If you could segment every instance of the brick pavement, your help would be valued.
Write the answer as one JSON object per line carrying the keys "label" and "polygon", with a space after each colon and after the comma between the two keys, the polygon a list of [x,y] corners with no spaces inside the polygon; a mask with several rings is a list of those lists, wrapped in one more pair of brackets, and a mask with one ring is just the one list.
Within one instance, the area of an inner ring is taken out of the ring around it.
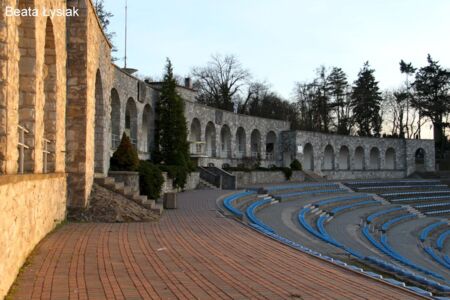
{"label": "brick pavement", "polygon": [[31,259],[31,263],[18,278],[18,284],[13,299],[230,299],[406,299],[418,297],[404,290],[370,279],[299,252],[265,237],[235,221],[219,216],[215,210],[215,199],[218,195],[218,191],[194,191],[179,194],[179,210],[165,211],[160,223],[94,224],[69,224],[54,232],[40,243]]}

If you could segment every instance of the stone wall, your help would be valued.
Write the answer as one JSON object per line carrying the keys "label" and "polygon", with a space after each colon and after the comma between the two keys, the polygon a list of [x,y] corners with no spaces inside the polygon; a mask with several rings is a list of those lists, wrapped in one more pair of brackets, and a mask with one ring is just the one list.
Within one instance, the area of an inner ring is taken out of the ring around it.
{"label": "stone wall", "polygon": [[66,208],[66,178],[65,174],[57,173],[52,174],[14,175],[8,175],[0,176],[0,243],[1,247],[0,256],[0,300],[4,297],[17,274],[27,257],[39,241],[49,233],[59,223],[65,218]]}
{"label": "stone wall", "polygon": [[137,172],[123,171],[109,171],[108,176],[114,178],[116,182],[120,182],[124,183],[125,186],[131,188],[133,192],[139,193],[140,192],[139,173]]}
{"label": "stone wall", "polygon": [[298,159],[302,164],[305,171],[311,170],[332,179],[341,179],[394,178],[401,178],[409,175],[415,171],[415,153],[420,147],[426,152],[425,163],[427,171],[434,171],[434,140],[412,140],[350,136],[302,131],[283,132],[283,162],[285,166],[289,166],[293,159]]}
{"label": "stone wall", "polygon": [[237,188],[241,188],[250,186],[255,185],[268,183],[273,184],[279,183],[294,182],[304,182],[304,173],[301,171],[294,171],[290,180],[288,181],[282,171],[255,171],[249,172],[237,171],[229,172],[236,176]]}
{"label": "stone wall", "polygon": [[66,120],[67,140],[66,144],[67,150],[66,168],[69,173],[68,181],[69,187],[68,204],[73,207],[83,207],[87,205],[87,200],[91,190],[95,172],[106,174],[106,163],[110,160],[104,154],[107,146],[106,139],[108,135],[109,115],[108,106],[113,79],[113,72],[111,62],[111,45],[102,31],[91,1],[87,0],[67,0],[67,7],[77,7],[81,16],[68,19],[67,26],[68,38],[67,53],[68,57],[67,74],[67,115]]}
{"label": "stone wall", "polygon": [[[199,172],[193,172],[188,175],[188,176],[184,190],[192,190],[197,188],[200,179]],[[162,188],[161,197],[164,193],[171,192],[181,192],[181,190],[173,188],[173,179],[169,178],[166,172],[162,173],[164,180],[164,182]]]}

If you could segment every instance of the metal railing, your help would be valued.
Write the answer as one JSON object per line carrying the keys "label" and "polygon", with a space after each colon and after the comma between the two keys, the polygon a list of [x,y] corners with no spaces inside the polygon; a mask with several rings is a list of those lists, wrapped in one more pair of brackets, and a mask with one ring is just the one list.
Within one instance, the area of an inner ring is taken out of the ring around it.
{"label": "metal railing", "polygon": [[24,173],[25,155],[25,149],[29,149],[30,148],[25,142],[25,135],[29,133],[29,129],[28,131],[24,126],[18,125],[18,129],[19,139],[18,143],[19,155],[19,162],[18,171],[19,175]]}
{"label": "metal railing", "polygon": [[49,149],[49,144],[53,142],[49,140],[44,138],[43,141],[43,173],[48,173],[48,159],[52,154],[52,153]]}

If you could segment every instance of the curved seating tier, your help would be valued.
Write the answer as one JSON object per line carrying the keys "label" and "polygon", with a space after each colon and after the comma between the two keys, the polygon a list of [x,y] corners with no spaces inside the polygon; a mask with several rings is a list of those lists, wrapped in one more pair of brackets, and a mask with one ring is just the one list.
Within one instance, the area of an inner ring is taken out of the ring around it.
{"label": "curved seating tier", "polygon": [[260,208],[265,205],[269,204],[273,201],[272,200],[271,198],[265,198],[252,203],[246,210],[246,215],[250,222],[259,226],[270,232],[274,233],[275,231],[269,226],[259,220],[255,215],[255,213],[256,209]]}
{"label": "curved seating tier", "polygon": [[421,242],[424,242],[426,238],[427,238],[431,231],[435,230],[437,228],[446,224],[448,223],[441,221],[430,224],[421,231],[420,236],[419,238]]}
{"label": "curved seating tier", "polygon": [[349,192],[346,190],[341,188],[337,188],[335,189],[327,189],[323,190],[321,189],[305,191],[301,191],[275,195],[274,197],[281,200],[285,200],[291,198],[299,197],[307,195],[311,195],[327,193],[342,193]]}
{"label": "curved seating tier", "polygon": [[256,196],[256,192],[254,191],[248,191],[239,193],[226,197],[223,201],[223,203],[224,207],[234,215],[240,218],[244,217],[243,216],[243,212],[242,212],[233,205],[233,201],[234,203],[237,199],[245,197],[251,195],[255,194]]}
{"label": "curved seating tier", "polygon": [[384,193],[380,194],[380,196],[385,197],[393,197],[398,196],[413,195],[411,196],[418,195],[438,194],[450,194],[450,190],[448,189],[437,189],[439,190],[427,191],[415,191],[417,192],[412,191],[404,192],[388,193]]}
{"label": "curved seating tier", "polygon": [[405,209],[402,207],[396,207],[385,210],[376,212],[368,216],[366,220],[368,222],[366,223],[371,223],[374,219],[386,214],[393,213],[391,212],[395,212]]}
{"label": "curved seating tier", "polygon": [[381,229],[382,231],[386,231],[394,224],[405,220],[408,219],[416,217],[418,217],[414,214],[406,214],[395,218],[388,221],[383,224],[382,223]]}
{"label": "curved seating tier", "polygon": [[271,192],[282,190],[297,189],[307,188],[316,187],[336,187],[339,185],[335,183],[313,183],[311,184],[299,184],[285,185],[269,187],[266,188],[266,191]]}
{"label": "curved seating tier", "polygon": [[438,236],[438,238],[436,242],[437,247],[441,252],[443,249],[443,248],[445,241],[450,235],[450,230],[447,230],[443,232]]}

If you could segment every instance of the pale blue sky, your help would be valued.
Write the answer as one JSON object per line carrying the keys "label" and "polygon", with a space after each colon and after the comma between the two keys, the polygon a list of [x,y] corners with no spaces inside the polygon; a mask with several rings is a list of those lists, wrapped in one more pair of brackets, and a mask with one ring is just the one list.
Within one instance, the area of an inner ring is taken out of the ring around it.
{"label": "pale blue sky", "polygon": [[[305,81],[313,78],[315,69],[321,65],[342,67],[352,82],[364,61],[368,60],[376,71],[375,75],[382,88],[394,88],[400,85],[403,79],[398,66],[400,59],[411,62],[416,66],[424,66],[428,52],[445,67],[450,67],[450,0],[343,0],[339,1],[323,0],[183,0],[128,0],[128,66],[137,68],[142,75],[161,76],[166,56],[172,60],[176,73],[182,76],[188,75],[193,66],[204,66],[212,54],[234,54],[253,75],[255,79],[268,81],[274,90],[284,97],[290,98],[295,81]],[[117,32],[114,42],[119,51],[116,56],[123,58],[124,40],[124,0],[105,0],[105,7],[115,15],[111,21],[110,30]],[[117,64],[124,66],[121,59]]]}

